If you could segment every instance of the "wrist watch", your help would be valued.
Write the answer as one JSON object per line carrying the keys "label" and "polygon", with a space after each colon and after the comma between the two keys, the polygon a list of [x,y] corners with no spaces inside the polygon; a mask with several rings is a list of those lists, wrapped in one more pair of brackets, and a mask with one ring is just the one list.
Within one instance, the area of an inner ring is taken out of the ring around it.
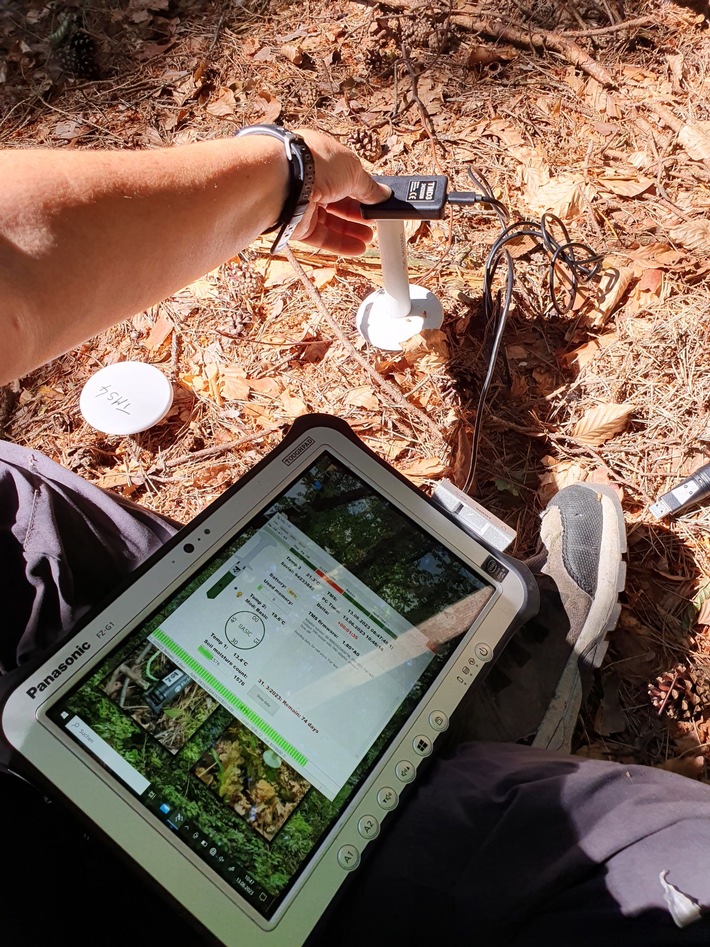
{"label": "wrist watch", "polygon": [[278,232],[271,248],[272,254],[280,250],[285,246],[306,212],[313,189],[315,174],[315,165],[312,153],[302,137],[279,126],[272,124],[257,124],[242,128],[236,133],[236,137],[258,134],[274,137],[283,142],[289,167],[289,186],[287,196],[280,215],[275,225],[267,229],[264,233]]}

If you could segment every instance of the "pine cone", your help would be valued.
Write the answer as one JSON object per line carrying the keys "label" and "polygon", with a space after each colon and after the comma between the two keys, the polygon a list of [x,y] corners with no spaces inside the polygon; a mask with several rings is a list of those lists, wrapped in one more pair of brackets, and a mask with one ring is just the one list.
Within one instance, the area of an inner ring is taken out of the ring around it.
{"label": "pine cone", "polygon": [[377,46],[373,46],[365,50],[364,59],[366,65],[371,73],[383,77],[388,77],[393,73],[396,56],[392,51]]}
{"label": "pine cone", "polygon": [[258,305],[264,289],[264,276],[253,268],[248,261],[230,263],[229,275],[232,280],[235,291],[254,306]]}
{"label": "pine cone", "polygon": [[367,128],[359,128],[347,138],[347,144],[362,158],[373,163],[381,157],[382,151],[382,145],[378,135]]}
{"label": "pine cone", "polygon": [[423,17],[415,19],[403,21],[400,28],[401,40],[409,49],[428,48],[429,38],[435,29],[434,24],[429,17]]}
{"label": "pine cone", "polygon": [[316,106],[318,102],[322,97],[322,93],[315,83],[311,82],[302,82],[296,91],[296,96],[302,108],[306,110],[310,110]]}
{"label": "pine cone", "polygon": [[710,688],[705,680],[701,679],[697,672],[683,664],[678,664],[673,668],[657,677],[655,684],[649,684],[648,691],[652,704],[657,710],[659,714],[663,713],[670,718],[676,720],[689,720],[699,715],[706,709],[710,708]]}
{"label": "pine cone", "polygon": [[98,79],[100,75],[100,68],[96,56],[96,41],[87,33],[81,29],[71,31],[59,50],[59,59],[62,69],[69,74],[86,79]]}

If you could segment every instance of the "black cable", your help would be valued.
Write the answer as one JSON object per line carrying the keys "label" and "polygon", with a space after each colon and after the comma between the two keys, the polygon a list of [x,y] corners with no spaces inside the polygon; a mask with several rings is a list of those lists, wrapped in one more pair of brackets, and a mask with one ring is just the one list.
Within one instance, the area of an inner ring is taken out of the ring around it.
{"label": "black cable", "polygon": [[[498,216],[501,232],[489,252],[484,268],[483,303],[486,324],[495,327],[487,371],[480,392],[474,425],[470,466],[462,492],[469,493],[475,481],[483,411],[492,380],[497,359],[513,296],[515,273],[514,260],[507,248],[510,243],[523,237],[533,238],[537,242],[527,253],[544,251],[549,260],[548,287],[552,306],[557,314],[563,316],[574,308],[580,282],[592,280],[598,273],[603,256],[584,243],[572,239],[564,223],[555,214],[544,213],[539,221],[521,220],[510,224],[508,212],[504,204],[495,198],[493,190],[484,176],[468,167],[468,174],[478,192],[451,192],[448,196],[449,203],[460,206],[473,206],[480,203],[490,206]],[[493,286],[496,274],[501,263],[506,264],[503,288],[494,295]],[[563,277],[566,282],[566,302],[561,302],[558,284]],[[555,237],[553,230],[562,235],[561,241]]]}

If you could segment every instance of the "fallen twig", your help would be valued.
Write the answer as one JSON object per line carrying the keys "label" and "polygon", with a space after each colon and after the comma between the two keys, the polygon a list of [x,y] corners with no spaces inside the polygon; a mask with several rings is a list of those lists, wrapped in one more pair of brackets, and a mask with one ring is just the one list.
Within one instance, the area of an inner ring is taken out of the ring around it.
{"label": "fallen twig", "polygon": [[316,288],[306,274],[290,247],[285,246],[284,253],[296,272],[308,295],[333,333],[346,348],[349,354],[368,374],[373,380],[388,396],[401,411],[416,418],[440,443],[444,440],[437,425],[422,411],[412,404],[408,403],[402,392],[381,376],[355,348],[347,338],[329,312]]}
{"label": "fallen twig", "polygon": [[164,468],[173,468],[188,463],[215,457],[219,455],[250,443],[256,442],[275,433],[275,429],[271,429],[244,436],[240,438],[174,458],[163,462]]}
{"label": "fallen twig", "polygon": [[409,57],[405,42],[401,41],[401,52],[402,58],[410,77],[411,85],[411,94],[418,108],[424,129],[429,139],[434,166],[440,175],[444,173],[438,158],[436,148],[437,144],[440,145],[434,129],[433,123],[428,111],[418,94],[418,78]]}

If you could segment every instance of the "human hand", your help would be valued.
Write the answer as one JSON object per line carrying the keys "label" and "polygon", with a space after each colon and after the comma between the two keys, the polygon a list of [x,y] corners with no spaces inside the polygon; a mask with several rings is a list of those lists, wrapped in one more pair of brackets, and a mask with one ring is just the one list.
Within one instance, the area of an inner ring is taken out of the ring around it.
{"label": "human hand", "polygon": [[390,196],[389,188],[376,182],[365,170],[357,156],[330,136],[308,129],[298,129],[297,133],[305,140],[313,155],[315,164],[315,179],[309,207],[293,235],[294,239],[342,256],[354,256],[363,252],[373,236],[372,228],[364,223],[359,208],[360,203],[375,204]]}

